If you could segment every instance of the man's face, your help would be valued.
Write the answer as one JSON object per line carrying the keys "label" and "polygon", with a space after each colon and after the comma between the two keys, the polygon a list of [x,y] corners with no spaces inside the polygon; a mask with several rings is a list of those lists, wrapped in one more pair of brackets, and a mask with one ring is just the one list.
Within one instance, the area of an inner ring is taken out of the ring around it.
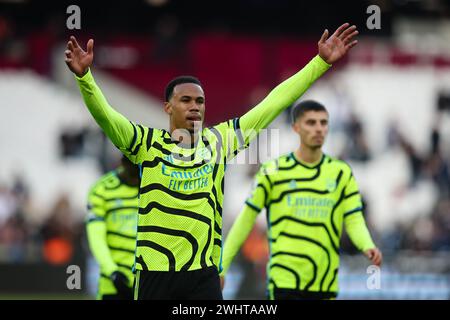
{"label": "man's face", "polygon": [[307,111],[300,117],[296,121],[293,126],[294,131],[299,135],[301,139],[301,143],[307,147],[314,149],[317,148],[321,148],[323,145],[328,132],[328,113],[324,111]]}
{"label": "man's face", "polygon": [[205,110],[205,99],[203,90],[199,85],[192,83],[183,83],[175,86],[172,96],[169,101],[165,103],[165,112],[170,115],[172,128],[177,129],[186,129],[193,133],[194,131],[194,126],[195,122],[198,127],[203,123]]}

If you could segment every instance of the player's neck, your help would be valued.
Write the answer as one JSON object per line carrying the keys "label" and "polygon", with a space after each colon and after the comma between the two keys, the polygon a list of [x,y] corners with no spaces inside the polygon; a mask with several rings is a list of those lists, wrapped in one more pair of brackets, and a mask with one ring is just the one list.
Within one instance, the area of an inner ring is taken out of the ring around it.
{"label": "player's neck", "polygon": [[321,148],[308,148],[307,146],[301,145],[295,152],[296,157],[301,161],[310,164],[314,164],[318,162],[322,159],[323,153]]}

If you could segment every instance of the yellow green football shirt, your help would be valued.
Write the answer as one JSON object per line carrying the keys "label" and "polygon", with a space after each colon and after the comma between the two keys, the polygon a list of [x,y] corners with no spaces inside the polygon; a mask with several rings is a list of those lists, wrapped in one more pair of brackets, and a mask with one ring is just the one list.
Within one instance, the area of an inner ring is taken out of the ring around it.
{"label": "yellow green football shirt", "polygon": [[134,280],[134,275],[132,269],[135,257],[137,220],[138,214],[138,186],[130,186],[123,182],[117,175],[118,171],[114,170],[101,177],[90,190],[88,196],[88,214],[86,220],[87,233],[89,245],[94,256],[99,264],[100,270],[100,275],[98,289],[98,295],[100,296],[107,294],[117,294],[116,290],[110,278],[111,273],[117,270],[124,273],[128,278],[130,285],[132,285]]}
{"label": "yellow green football shirt", "polygon": [[344,224],[353,243],[362,251],[375,247],[365,224],[362,212],[363,208],[358,187],[350,167],[344,162],[325,155],[314,165],[303,163],[292,153],[265,163],[257,174],[252,192],[246,201],[244,208],[228,234],[224,250],[224,275],[228,269],[235,255],[253,226],[256,216],[262,209],[266,208],[270,254],[267,270],[269,294],[274,288],[291,289],[301,291],[337,294],[338,288],[337,274],[339,267],[339,253],[340,239]]}
{"label": "yellow green football shirt", "polygon": [[221,270],[222,234],[222,214],[225,164],[247,146],[259,131],[267,127],[272,120],[293,103],[330,67],[320,56],[316,56],[300,71],[274,88],[264,100],[240,117],[201,130],[198,143],[191,148],[183,148],[173,141],[170,133],[162,129],[150,128],[129,121],[110,106],[96,84],[90,71],[82,77],[76,77],[82,95],[86,105],[96,121],[113,143],[118,148],[134,163],[141,166],[141,177],[137,242],[135,265],[136,270],[163,271],[182,271],[195,270],[213,266]]}

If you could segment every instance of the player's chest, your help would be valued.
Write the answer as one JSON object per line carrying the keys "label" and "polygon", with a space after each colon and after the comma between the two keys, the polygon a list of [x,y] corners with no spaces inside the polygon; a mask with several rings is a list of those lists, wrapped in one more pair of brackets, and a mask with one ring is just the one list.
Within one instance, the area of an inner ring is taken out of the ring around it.
{"label": "player's chest", "polygon": [[123,200],[119,199],[115,200],[107,206],[106,221],[108,230],[118,231],[122,231],[126,232],[134,230],[136,226],[138,214],[138,201],[137,196],[135,200]]}
{"label": "player's chest", "polygon": [[158,188],[165,191],[168,189],[175,192],[184,193],[207,192],[211,191],[215,183],[220,182],[223,177],[224,171],[224,167],[223,158],[218,155],[215,149],[201,145],[193,151],[191,150],[182,150],[176,148],[168,149],[163,153],[156,154],[152,160],[151,165],[143,166],[143,185],[158,184]]}
{"label": "player's chest", "polygon": [[313,169],[307,169],[299,167],[295,170],[284,171],[282,170],[278,171],[276,175],[273,175],[272,184],[272,189],[275,194],[288,193],[305,192],[309,191],[316,194],[332,196],[339,192],[339,190],[342,186],[345,178],[343,172],[338,169],[329,168]]}

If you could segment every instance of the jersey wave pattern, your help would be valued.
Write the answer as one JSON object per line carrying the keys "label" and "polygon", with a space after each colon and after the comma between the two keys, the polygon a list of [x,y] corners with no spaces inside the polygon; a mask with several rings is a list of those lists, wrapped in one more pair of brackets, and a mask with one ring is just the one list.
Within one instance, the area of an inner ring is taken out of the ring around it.
{"label": "jersey wave pattern", "polygon": [[268,286],[269,292],[275,288],[282,288],[310,292],[338,292],[339,240],[342,232],[344,219],[352,215],[362,215],[362,203],[357,184],[354,178],[350,167],[344,162],[325,155],[316,166],[309,166],[299,161],[294,154],[290,153],[264,164],[257,175],[256,184],[245,204],[258,212],[266,208],[268,231],[268,237],[270,245],[270,259],[268,265]]}
{"label": "jersey wave pattern", "polygon": [[[138,204],[138,187],[130,186],[122,182],[117,175],[117,171],[112,171],[101,177],[98,181],[91,189],[88,196],[88,215],[85,223],[105,223],[106,227],[106,241],[113,260],[117,265],[119,270],[127,276],[131,285],[135,279],[132,270],[134,262],[136,243],[136,235]],[[102,270],[100,270],[99,289],[99,294],[115,294],[116,291],[108,275]]]}
{"label": "jersey wave pattern", "polygon": [[161,271],[189,271],[214,266],[220,270],[220,258],[222,246],[222,211],[224,184],[225,163],[246,146],[239,130],[239,119],[233,119],[202,130],[196,144],[191,147],[185,148],[174,142],[168,131],[145,127],[132,123],[135,134],[131,147],[122,151],[131,161],[141,166],[141,178],[137,243],[135,267],[138,270]]}

